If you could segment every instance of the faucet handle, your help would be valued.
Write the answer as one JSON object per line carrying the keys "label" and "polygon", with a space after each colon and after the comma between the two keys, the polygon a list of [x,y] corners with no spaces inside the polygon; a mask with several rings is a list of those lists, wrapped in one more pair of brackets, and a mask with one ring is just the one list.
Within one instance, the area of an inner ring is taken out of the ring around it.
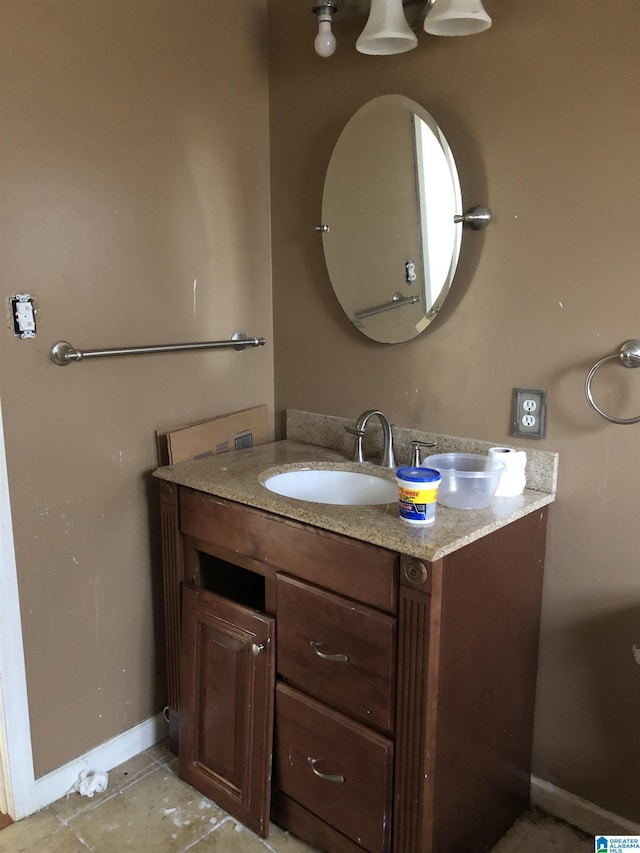
{"label": "faucet handle", "polygon": [[424,448],[436,447],[437,442],[423,442],[416,440],[412,440],[411,443],[412,450],[411,455],[411,467],[419,467],[421,463],[420,458],[420,450]]}

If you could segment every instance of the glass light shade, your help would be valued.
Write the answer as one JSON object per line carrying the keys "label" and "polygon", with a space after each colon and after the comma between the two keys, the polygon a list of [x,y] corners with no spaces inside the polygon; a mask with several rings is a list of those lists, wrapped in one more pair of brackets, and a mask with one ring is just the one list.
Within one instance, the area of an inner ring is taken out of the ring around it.
{"label": "glass light shade", "polygon": [[428,33],[439,36],[459,36],[476,34],[490,28],[492,20],[483,7],[481,0],[435,0],[435,3],[426,16],[424,23],[424,30]]}
{"label": "glass light shade", "polygon": [[370,14],[366,25],[356,42],[356,49],[362,53],[372,55],[386,55],[403,53],[417,46],[417,37],[410,29],[403,11],[402,0],[371,0]]}
{"label": "glass light shade", "polygon": [[331,19],[321,18],[318,27],[318,33],[314,41],[314,47],[316,52],[320,57],[327,58],[334,54],[336,47],[336,39],[331,30]]}

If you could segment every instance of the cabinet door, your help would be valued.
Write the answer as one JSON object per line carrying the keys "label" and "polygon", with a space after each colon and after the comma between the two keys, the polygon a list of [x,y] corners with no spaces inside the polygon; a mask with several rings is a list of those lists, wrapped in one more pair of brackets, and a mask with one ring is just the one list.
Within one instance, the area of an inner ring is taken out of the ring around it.
{"label": "cabinet door", "polygon": [[273,618],[204,590],[185,586],[183,592],[183,626],[181,656],[181,686],[179,772],[181,777],[262,837],[267,837],[269,824],[273,723],[275,655],[275,622]]}

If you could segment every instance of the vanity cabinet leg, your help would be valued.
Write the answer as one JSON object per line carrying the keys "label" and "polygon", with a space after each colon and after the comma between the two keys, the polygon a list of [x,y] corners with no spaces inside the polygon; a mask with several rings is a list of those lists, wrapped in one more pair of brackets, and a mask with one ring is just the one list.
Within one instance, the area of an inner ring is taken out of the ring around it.
{"label": "vanity cabinet leg", "polygon": [[393,853],[430,853],[432,832],[432,754],[429,731],[429,711],[427,705],[427,682],[430,648],[429,644],[431,596],[421,591],[401,587],[400,591],[396,735],[394,832]]}
{"label": "vanity cabinet leg", "polygon": [[178,754],[178,734],[180,701],[179,688],[180,679],[179,668],[181,624],[181,583],[184,573],[184,564],[179,527],[178,502],[178,489],[174,484],[162,481],[160,491],[161,513],[161,531],[164,599],[165,641],[167,672],[168,716],[170,749],[174,754]]}

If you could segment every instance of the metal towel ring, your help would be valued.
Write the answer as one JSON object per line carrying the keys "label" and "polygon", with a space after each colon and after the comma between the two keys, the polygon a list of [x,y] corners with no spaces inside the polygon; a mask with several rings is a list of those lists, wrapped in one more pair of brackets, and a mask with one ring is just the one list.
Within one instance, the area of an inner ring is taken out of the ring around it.
{"label": "metal towel ring", "polygon": [[599,368],[604,364],[612,360],[620,360],[624,367],[640,367],[640,339],[632,339],[621,344],[618,351],[601,359],[592,367],[587,376],[585,384],[585,392],[589,403],[598,414],[611,423],[620,424],[631,424],[640,423],[640,416],[633,418],[616,418],[607,414],[598,407],[594,401],[591,387],[592,379]]}

